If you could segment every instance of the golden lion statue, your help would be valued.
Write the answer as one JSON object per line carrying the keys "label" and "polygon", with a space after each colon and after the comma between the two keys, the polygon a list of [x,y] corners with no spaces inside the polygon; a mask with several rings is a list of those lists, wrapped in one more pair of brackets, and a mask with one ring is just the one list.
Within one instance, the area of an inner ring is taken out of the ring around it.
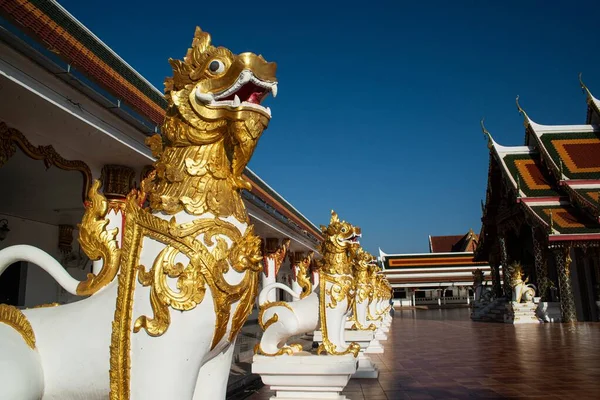
{"label": "golden lion statue", "polygon": [[[235,339],[255,304],[261,268],[260,238],[255,235],[239,191],[251,187],[241,176],[272,113],[259,103],[270,93],[277,94],[276,65],[253,53],[234,54],[226,48],[212,46],[210,35],[197,28],[190,48],[183,60],[170,60],[174,75],[165,81],[165,94],[169,105],[160,135],[151,136],[148,143],[157,159],[154,172],[143,182],[141,191],[133,191],[127,198],[121,248],[116,241],[117,230],[107,230],[107,200],[97,192],[99,182],[95,183],[89,194],[91,204],[83,217],[79,239],[81,247],[92,260],[102,260],[102,269],[83,282],[76,281],[49,255],[31,246],[14,246],[0,251],[0,273],[11,263],[20,260],[32,262],[47,270],[69,293],[90,296],[83,300],[62,306],[21,311],[7,306],[0,306],[0,360],[9,373],[0,375],[0,398],[25,400],[45,398],[60,399],[224,399]],[[150,209],[142,208],[147,194],[150,202]]]}

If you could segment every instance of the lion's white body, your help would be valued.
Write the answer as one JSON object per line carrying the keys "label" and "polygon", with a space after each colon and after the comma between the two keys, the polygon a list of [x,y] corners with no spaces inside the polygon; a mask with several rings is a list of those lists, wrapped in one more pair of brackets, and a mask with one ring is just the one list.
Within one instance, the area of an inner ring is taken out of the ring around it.
{"label": "lion's white body", "polygon": [[535,296],[536,290],[535,285],[531,284],[527,284],[521,280],[519,283],[514,284],[512,292],[512,301],[519,303],[523,301],[524,302],[533,302]]}
{"label": "lion's white body", "polygon": [[355,317],[358,322],[363,328],[367,328],[371,324],[367,320],[367,312],[369,305],[369,301],[368,297],[360,301],[358,294],[355,299],[356,302],[355,309],[356,314]]}
{"label": "lion's white body", "polygon": [[[38,400],[107,399],[109,392],[110,346],[118,285],[117,278],[103,289],[90,297],[74,303],[55,307],[23,310],[35,333],[36,349],[32,350],[25,343],[19,333],[7,325],[0,323],[0,399]],[[203,301],[190,311],[180,312],[169,308],[171,323],[167,331],[160,337],[151,337],[143,329],[133,334],[133,322],[140,316],[153,314],[150,303],[150,289],[136,281],[133,304],[131,335],[130,399],[224,399],[233,348],[225,339],[229,337],[230,317],[227,334],[215,349],[210,350],[216,319],[212,295],[208,286]],[[37,262],[54,276],[59,276],[65,287],[74,288],[78,282],[64,277],[64,270],[50,255],[43,261],[38,257],[32,260],[31,246],[20,246],[16,255],[14,247],[0,251],[0,272],[15,259]],[[140,257],[140,265],[151,266],[161,250],[165,248],[164,244],[145,237]],[[232,284],[238,283],[244,275],[231,269],[224,277]],[[178,224],[196,218],[182,211],[176,216]],[[232,218],[228,218],[243,234],[247,226]],[[185,262],[185,257],[180,255],[178,261]]]}
{"label": "lion's white body", "polygon": [[[319,322],[319,290],[313,292],[303,299],[299,299],[299,296],[286,286],[279,283],[274,283],[262,289],[259,295],[259,303],[263,305],[264,310],[261,315],[261,325],[265,324],[276,315],[277,321],[271,324],[265,329],[260,342],[260,347],[263,353],[268,354],[275,354],[285,347],[289,338],[317,329]],[[290,302],[286,302],[284,306],[279,303],[270,303],[266,300],[269,292],[277,288],[284,290],[292,295],[296,301]]]}

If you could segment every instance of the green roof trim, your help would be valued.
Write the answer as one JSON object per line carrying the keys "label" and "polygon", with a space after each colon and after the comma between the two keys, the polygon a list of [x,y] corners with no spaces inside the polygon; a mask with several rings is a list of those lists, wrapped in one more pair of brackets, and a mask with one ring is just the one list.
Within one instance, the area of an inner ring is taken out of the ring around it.
{"label": "green roof trim", "polygon": [[[511,176],[515,182],[517,182],[518,188],[524,193],[526,197],[558,197],[560,195],[556,188],[554,181],[547,172],[546,168],[541,162],[538,155],[530,154],[508,154],[503,157],[503,160]],[[518,169],[517,164],[518,161],[532,161],[539,172],[539,176],[532,176],[524,177]],[[536,183],[541,184],[538,179],[543,179],[550,188],[537,188],[534,186]]]}

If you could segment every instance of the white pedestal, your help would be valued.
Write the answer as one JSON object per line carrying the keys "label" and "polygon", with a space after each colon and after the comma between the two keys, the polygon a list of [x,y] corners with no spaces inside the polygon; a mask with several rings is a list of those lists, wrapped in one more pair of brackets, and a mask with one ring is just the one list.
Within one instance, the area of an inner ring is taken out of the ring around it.
{"label": "white pedestal", "polygon": [[361,350],[358,356],[358,367],[356,371],[352,376],[352,378],[371,379],[377,379],[379,374],[377,367],[372,362],[369,357],[364,354],[364,350]]}
{"label": "white pedestal", "polygon": [[[371,354],[383,353],[383,349],[380,344],[375,338],[374,332],[369,330],[345,330],[344,339],[347,343],[355,342],[359,344],[361,348],[358,358],[358,367],[352,378],[367,378],[374,379],[378,378],[379,372],[377,368],[365,354],[369,348]],[[322,341],[322,331],[314,331],[314,340],[321,344]],[[371,344],[375,341],[375,346],[371,348]]]}
{"label": "white pedestal", "polygon": [[386,334],[381,330],[380,329],[375,332],[375,339],[379,340],[380,341],[386,341],[388,338]]}
{"label": "white pedestal", "polygon": [[252,366],[252,372],[260,375],[264,384],[277,393],[270,400],[287,399],[285,400],[304,400],[308,399],[323,400],[344,400],[348,398],[340,394],[353,374],[357,371],[358,359],[351,354],[341,356],[323,355],[319,356],[304,352],[300,352],[291,356],[287,355],[272,357],[254,355]]}
{"label": "white pedestal", "polygon": [[[357,342],[361,347],[361,349],[366,349],[371,341],[375,338],[373,331],[369,330],[344,330],[344,339],[346,343]],[[322,330],[315,330],[314,333],[313,340],[321,344],[323,340]]]}
{"label": "white pedestal", "polygon": [[382,354],[384,353],[384,349],[378,339],[374,338],[369,344],[367,348],[365,350],[365,354]]}

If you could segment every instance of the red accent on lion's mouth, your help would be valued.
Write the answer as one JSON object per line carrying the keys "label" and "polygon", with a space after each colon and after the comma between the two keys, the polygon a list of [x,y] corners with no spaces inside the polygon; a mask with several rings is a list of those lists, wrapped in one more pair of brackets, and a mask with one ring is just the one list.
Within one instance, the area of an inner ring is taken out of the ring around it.
{"label": "red accent on lion's mouth", "polygon": [[238,91],[226,97],[218,100],[233,100],[237,94],[241,102],[247,102],[255,104],[261,104],[261,101],[265,98],[268,93],[268,90],[262,87],[260,87],[251,82],[248,82],[241,87]]}
{"label": "red accent on lion's mouth", "polygon": [[353,235],[353,236],[347,239],[347,240],[351,242],[356,243],[359,241],[359,236],[357,235]]}

